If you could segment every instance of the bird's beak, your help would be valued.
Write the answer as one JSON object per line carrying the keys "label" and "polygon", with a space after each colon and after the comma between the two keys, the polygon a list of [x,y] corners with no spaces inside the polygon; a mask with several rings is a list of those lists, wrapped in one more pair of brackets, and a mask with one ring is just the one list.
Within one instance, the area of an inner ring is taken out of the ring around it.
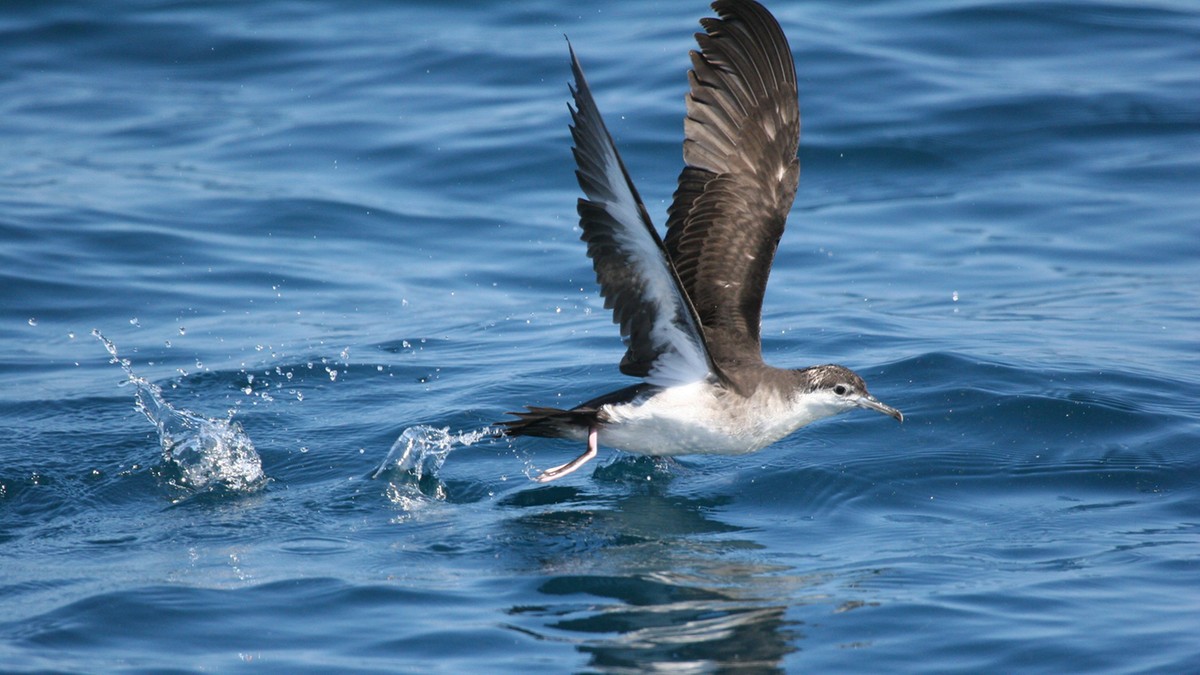
{"label": "bird's beak", "polygon": [[873,410],[891,417],[902,423],[904,418],[902,412],[881,402],[871,395],[865,395],[857,398],[857,405],[863,408]]}

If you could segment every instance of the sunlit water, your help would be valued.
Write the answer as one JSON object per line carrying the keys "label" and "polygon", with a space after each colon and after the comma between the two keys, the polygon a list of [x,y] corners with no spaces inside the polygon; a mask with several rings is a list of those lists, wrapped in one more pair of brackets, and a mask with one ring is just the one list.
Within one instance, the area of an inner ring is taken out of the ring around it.
{"label": "sunlit water", "polygon": [[1196,627],[1200,609],[1200,151],[1200,11],[1191,2],[774,3],[797,56],[803,119],[801,187],[767,292],[763,349],[777,366],[840,362],[861,372],[879,398],[905,411],[905,424],[862,412],[819,423],[754,455],[656,461],[608,452],[573,476],[541,486],[529,477],[580,454],[578,443],[494,438],[494,423],[525,404],[568,406],[631,382],[616,371],[622,348],[594,284],[577,227],[566,109],[569,35],[649,210],[661,224],[679,166],[686,53],[705,3],[177,3],[143,0],[120,5],[11,2],[0,15],[0,581],[0,671],[226,672],[245,665],[275,672],[995,672],[1189,672],[1200,664]]}

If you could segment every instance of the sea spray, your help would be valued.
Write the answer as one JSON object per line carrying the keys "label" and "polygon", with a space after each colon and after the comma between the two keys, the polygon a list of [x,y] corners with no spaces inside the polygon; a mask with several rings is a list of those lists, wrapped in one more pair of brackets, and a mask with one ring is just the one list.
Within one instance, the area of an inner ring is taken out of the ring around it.
{"label": "sea spray", "polygon": [[118,357],[117,347],[96,328],[91,334],[101,341],[112,358],[112,362],[120,366],[136,389],[135,398],[136,406],[156,428],[164,460],[179,473],[173,484],[191,491],[222,488],[237,492],[253,491],[265,483],[261,460],[250,439],[239,424],[230,419],[207,418],[184,409],[177,409],[166,401],[159,386],[135,374],[129,360]]}
{"label": "sea spray", "polygon": [[439,428],[423,425],[418,425],[404,430],[393,444],[384,460],[371,477],[378,478],[386,473],[393,473],[391,493],[403,486],[414,488],[422,494],[440,499],[445,499],[445,488],[437,475],[450,451],[460,446],[469,446],[481,440],[492,438],[496,432],[489,427],[474,431],[451,433],[448,427]]}

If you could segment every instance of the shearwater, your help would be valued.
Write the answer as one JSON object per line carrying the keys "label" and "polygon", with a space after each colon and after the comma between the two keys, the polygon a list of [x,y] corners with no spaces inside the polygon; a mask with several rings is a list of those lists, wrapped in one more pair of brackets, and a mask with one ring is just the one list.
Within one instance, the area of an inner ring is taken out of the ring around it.
{"label": "shearwater", "polygon": [[586,197],[577,203],[582,231],[602,295],[627,346],[619,371],[643,382],[595,398],[569,410],[530,406],[500,424],[505,435],[562,438],[587,442],[586,452],[571,461],[540,473],[534,480],[544,483],[572,473],[595,456],[600,444],[643,455],[740,454],[756,451],[814,421],[856,408],[872,409],[903,422],[902,413],[871,396],[861,376],[840,365],[821,365],[800,369],[780,369],[763,363],[760,335],[761,306],[773,258],[798,186],[799,110],[795,64],[786,38],[774,17],[754,0],[718,0],[711,5],[720,18],[703,18],[696,39],[701,50],[691,53],[683,148],[684,164],[670,208],[665,239],[660,238],[604,124],[573,49],[568,43],[574,79],[571,129],[579,183]]}

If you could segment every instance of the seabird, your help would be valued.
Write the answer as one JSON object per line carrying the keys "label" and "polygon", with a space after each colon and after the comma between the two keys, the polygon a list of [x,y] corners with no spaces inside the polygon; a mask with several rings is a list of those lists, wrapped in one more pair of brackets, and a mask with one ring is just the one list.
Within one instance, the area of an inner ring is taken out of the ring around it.
{"label": "seabird", "polygon": [[656,231],[598,110],[573,49],[568,42],[574,79],[570,109],[578,181],[586,197],[577,201],[581,228],[603,297],[627,347],[619,371],[643,382],[608,393],[568,410],[530,406],[500,424],[504,435],[561,438],[587,442],[587,451],[571,461],[542,472],[534,480],[542,483],[569,475],[595,456],[600,444],[643,455],[742,454],[759,450],[811,422],[856,408],[873,410],[903,421],[902,413],[871,396],[862,377],[841,365],[821,365],[800,369],[773,368],[762,361],[760,333],[761,307],[772,261],[798,186],[799,111],[795,67],[787,39],[773,16],[754,0],[718,0],[711,5],[719,17],[700,19],[705,32],[695,34],[700,50],[691,52],[683,150],[684,164],[668,215],[665,240]]}

